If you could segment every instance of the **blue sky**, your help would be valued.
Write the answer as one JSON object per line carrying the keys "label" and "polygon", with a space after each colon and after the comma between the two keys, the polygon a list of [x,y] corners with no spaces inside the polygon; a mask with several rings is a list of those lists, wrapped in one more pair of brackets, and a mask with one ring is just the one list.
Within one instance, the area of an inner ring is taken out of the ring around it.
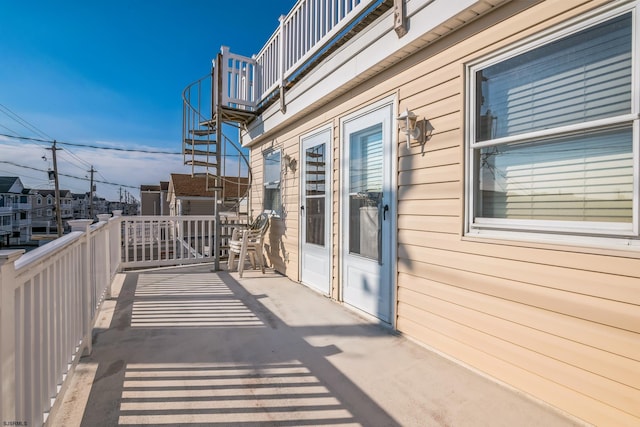
{"label": "blue sky", "polygon": [[[210,71],[211,61],[223,45],[229,46],[232,52],[247,56],[257,53],[278,26],[278,17],[293,8],[295,0],[225,2],[216,0],[114,0],[103,2],[82,0],[34,1],[0,0],[0,133],[30,137],[42,138],[41,134],[16,123],[1,106],[9,109],[47,135],[60,141],[93,145],[177,151],[181,149],[182,91],[187,85]],[[170,172],[188,173],[180,156],[135,154],[66,146],[59,154],[61,173],[83,177],[90,164],[100,172],[96,179],[135,186],[167,180]],[[52,188],[43,173],[2,163],[8,161],[41,169],[50,168],[50,153],[43,149],[47,145],[0,137],[0,175],[19,175],[26,185],[36,188]],[[78,180],[61,178],[63,186],[75,192],[88,191],[89,184]],[[114,200],[118,187],[98,184],[98,195]],[[137,198],[140,194],[136,189],[126,188]]]}

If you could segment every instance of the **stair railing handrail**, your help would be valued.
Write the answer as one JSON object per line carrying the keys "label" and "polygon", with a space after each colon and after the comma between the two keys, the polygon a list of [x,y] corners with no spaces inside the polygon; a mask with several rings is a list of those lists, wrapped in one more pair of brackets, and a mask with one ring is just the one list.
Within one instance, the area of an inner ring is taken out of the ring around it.
{"label": "stair railing handrail", "polygon": [[[182,95],[183,101],[183,106],[188,107],[190,111],[194,113],[194,115],[198,117],[198,124],[206,121],[210,119],[210,117],[207,117],[201,113],[201,108],[197,108],[192,104],[191,99],[191,92],[193,87],[197,85],[199,86],[207,79],[212,79],[212,73],[208,73],[208,74],[202,77],[188,85],[183,91]],[[198,96],[198,103],[200,103],[200,96]],[[211,108],[210,104],[208,108]],[[186,130],[186,124],[184,127]]]}
{"label": "stair railing handrail", "polygon": [[[204,114],[212,108],[210,98],[205,98],[205,96],[211,96],[211,90],[203,91],[203,82],[212,79],[212,72],[189,84],[182,92],[183,102],[183,161],[187,165],[187,156],[191,150],[191,159],[192,173],[195,173],[195,144],[191,143],[191,147],[186,147],[189,141],[195,141],[196,137],[194,131],[207,127],[202,124],[211,119]],[[206,141],[210,141],[210,136],[206,134]],[[207,109],[203,114],[203,108]]]}

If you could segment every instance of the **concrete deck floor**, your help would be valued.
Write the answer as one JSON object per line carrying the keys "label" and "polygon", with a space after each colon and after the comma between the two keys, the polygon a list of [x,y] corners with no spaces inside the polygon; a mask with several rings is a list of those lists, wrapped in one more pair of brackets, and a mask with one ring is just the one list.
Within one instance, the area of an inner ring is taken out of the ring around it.
{"label": "concrete deck floor", "polygon": [[59,410],[48,421],[49,426],[177,425],[182,426],[297,426],[314,425],[413,426],[563,426],[579,424],[554,409],[499,384],[420,346],[361,316],[351,310],[277,274],[247,271],[241,280],[236,273],[210,272],[210,266],[127,273],[121,289],[114,289],[114,298],[105,302],[95,331],[92,355],[81,359]]}

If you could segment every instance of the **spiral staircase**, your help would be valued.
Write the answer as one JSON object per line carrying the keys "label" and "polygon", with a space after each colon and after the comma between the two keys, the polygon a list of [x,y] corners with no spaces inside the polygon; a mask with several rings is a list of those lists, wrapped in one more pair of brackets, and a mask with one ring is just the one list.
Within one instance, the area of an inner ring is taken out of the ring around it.
{"label": "spiral staircase", "polygon": [[[222,52],[217,55],[210,73],[187,86],[183,92],[183,125],[182,150],[185,164],[191,166],[192,176],[205,175],[207,190],[212,190],[223,204],[235,199],[238,205],[236,212],[240,216],[240,203],[244,200],[248,203],[251,181],[251,170],[248,158],[241,148],[239,143],[228,137],[226,133],[243,127],[255,117],[252,87],[254,78],[255,60],[231,54],[224,46]],[[248,204],[244,212],[250,213]],[[245,177],[247,184],[241,185]]]}

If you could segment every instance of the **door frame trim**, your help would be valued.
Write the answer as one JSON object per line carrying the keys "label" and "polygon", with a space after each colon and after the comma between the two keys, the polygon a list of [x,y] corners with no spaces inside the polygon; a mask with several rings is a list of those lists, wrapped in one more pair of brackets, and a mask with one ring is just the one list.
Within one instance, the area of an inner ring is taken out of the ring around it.
{"label": "door frame trim", "polygon": [[[336,299],[344,304],[343,279],[344,271],[343,260],[344,240],[342,223],[345,210],[342,188],[345,174],[344,167],[344,149],[346,142],[344,128],[345,123],[386,107],[391,107],[390,134],[391,134],[390,149],[391,174],[389,186],[393,194],[388,198],[391,205],[390,226],[390,259],[389,274],[391,282],[390,303],[390,320],[389,324],[393,329],[397,329],[397,247],[398,235],[397,222],[398,190],[397,182],[398,166],[398,130],[397,119],[399,106],[397,94],[392,94],[369,104],[339,118],[338,162],[336,166],[338,170],[338,186],[339,190],[336,196],[338,200],[338,230],[337,237],[338,243],[337,252],[337,274],[338,282]],[[347,303],[343,305],[350,307]]]}
{"label": "door frame trim", "polygon": [[[334,140],[333,122],[329,122],[312,130],[300,135],[298,143],[299,163],[299,170],[300,174],[299,178],[298,205],[298,261],[298,275],[300,282],[310,289],[317,290],[302,281],[302,252],[303,248],[302,221],[301,213],[299,208],[304,202],[304,197],[305,193],[302,187],[303,181],[302,173],[303,163],[303,141],[327,131],[329,132],[328,153],[327,158],[329,164],[327,168],[329,172],[328,193],[331,200],[329,209],[331,217],[333,216],[334,188],[333,184],[334,164],[333,152]],[[327,241],[329,256],[329,282],[330,280],[328,297],[334,298],[334,291],[335,285],[333,279],[332,273],[334,265],[333,240],[333,223],[329,217],[328,226],[328,237]]]}

